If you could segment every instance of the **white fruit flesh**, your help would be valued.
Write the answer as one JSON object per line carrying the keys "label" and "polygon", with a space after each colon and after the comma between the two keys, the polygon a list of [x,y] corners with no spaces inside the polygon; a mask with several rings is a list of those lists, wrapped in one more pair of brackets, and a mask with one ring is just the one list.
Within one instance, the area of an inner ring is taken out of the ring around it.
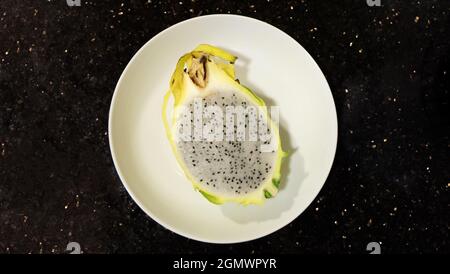
{"label": "white fruit flesh", "polygon": [[[239,123],[236,115],[229,115],[228,119],[232,119],[229,124],[233,124],[231,138],[227,142],[227,116],[223,115],[222,123],[218,126],[215,119],[203,115],[201,123],[203,127],[210,126],[211,130],[214,140],[208,139],[207,135],[201,136],[201,140],[194,140],[186,141],[175,136],[178,151],[186,167],[201,187],[209,193],[213,193],[222,197],[237,197],[257,191],[261,191],[260,189],[266,181],[271,180],[277,155],[275,150],[266,150],[261,147],[271,142],[273,137],[269,128],[266,132],[270,139],[260,140],[250,140],[250,131],[258,131],[258,123],[250,123],[249,115],[255,115],[257,106],[238,92],[215,92],[196,102],[192,101],[186,103],[187,107],[185,113],[179,113],[190,119],[194,119],[195,107],[204,109],[212,106],[221,110],[224,115],[227,107],[235,107],[240,106],[245,110],[250,110]],[[195,120],[191,120],[190,132],[194,131]],[[240,135],[237,133],[245,133]]]}

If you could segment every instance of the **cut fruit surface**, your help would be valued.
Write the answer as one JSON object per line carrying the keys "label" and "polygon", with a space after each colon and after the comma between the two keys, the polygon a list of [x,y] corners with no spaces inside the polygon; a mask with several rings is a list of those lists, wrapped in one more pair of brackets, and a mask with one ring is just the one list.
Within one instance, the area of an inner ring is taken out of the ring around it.
{"label": "cut fruit surface", "polygon": [[[170,82],[170,87],[164,99],[163,108],[163,119],[167,135],[173,151],[186,176],[200,193],[212,203],[219,204],[230,201],[245,204],[261,204],[268,198],[272,198],[277,194],[280,182],[280,171],[282,159],[286,156],[281,147],[278,126],[270,117],[264,101],[249,89],[240,84],[235,78],[234,63],[237,57],[217,47],[202,44],[191,52],[182,56],[179,60]],[[172,95],[174,99],[173,109],[170,114],[170,124],[167,118],[167,105]]]}

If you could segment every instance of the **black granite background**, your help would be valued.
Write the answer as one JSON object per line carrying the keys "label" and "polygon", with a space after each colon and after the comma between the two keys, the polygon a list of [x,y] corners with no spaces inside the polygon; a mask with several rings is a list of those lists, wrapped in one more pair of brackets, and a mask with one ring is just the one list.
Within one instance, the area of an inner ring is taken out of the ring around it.
{"label": "black granite background", "polygon": [[[369,241],[381,241],[383,253],[416,253],[449,252],[449,143],[450,6],[449,1],[417,1],[381,0],[382,7],[368,7],[365,1],[202,1],[198,0],[160,1],[81,1],[81,7],[68,7],[65,0],[0,0],[0,253],[63,253],[69,241],[79,242],[85,253],[288,253],[366,253],[365,248]],[[314,202],[297,220],[274,234],[252,242],[232,245],[213,245],[186,239],[164,229],[142,212],[128,195],[116,174],[109,151],[107,131],[108,110],[115,85],[122,71],[135,52],[157,33],[177,22],[193,17],[213,13],[231,13],[247,15],[270,23],[291,35],[314,57],[329,81],[337,107],[339,123],[339,143],[334,165],[326,184]]]}

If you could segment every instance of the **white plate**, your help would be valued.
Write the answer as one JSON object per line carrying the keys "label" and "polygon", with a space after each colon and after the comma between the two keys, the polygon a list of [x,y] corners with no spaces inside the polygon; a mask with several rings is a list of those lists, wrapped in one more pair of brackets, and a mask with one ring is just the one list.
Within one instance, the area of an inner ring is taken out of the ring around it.
{"label": "white plate", "polygon": [[[231,243],[247,241],[267,235],[285,226],[301,214],[318,194],[326,179],[333,162],[337,141],[337,118],[332,94],[325,78],[315,61],[296,41],[280,30],[266,23],[247,17],[232,15],[212,15],[194,18],[172,26],[154,37],[136,53],[120,77],[112,100],[109,119],[109,139],[112,156],[118,173],[125,187],[134,200],[149,216],[168,229],[191,239],[214,243]],[[282,145],[293,153],[284,165],[281,190],[276,197],[267,201],[263,206],[228,204],[218,206],[210,203],[192,188],[177,164],[165,135],[161,117],[161,107],[171,74],[179,57],[201,43],[207,43],[227,49],[239,57],[237,64],[237,78],[266,100],[267,104],[280,106]]]}

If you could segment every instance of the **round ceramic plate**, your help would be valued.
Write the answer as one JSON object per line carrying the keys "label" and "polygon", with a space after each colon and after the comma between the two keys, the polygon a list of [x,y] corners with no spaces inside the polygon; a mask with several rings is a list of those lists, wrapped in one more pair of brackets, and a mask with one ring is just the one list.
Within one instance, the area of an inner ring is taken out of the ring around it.
{"label": "round ceramic plate", "polygon": [[[325,77],[316,63],[300,44],[280,30],[266,23],[247,17],[232,15],[212,15],[194,18],[172,26],[154,37],[136,53],[120,77],[112,100],[109,119],[109,138],[111,151],[116,169],[125,187],[136,203],[153,219],[168,229],[191,239],[214,243],[232,243],[252,240],[274,232],[288,224],[301,214],[316,197],[324,183],[331,168],[337,144],[337,118],[333,98]],[[165,134],[161,116],[163,97],[168,88],[169,79],[179,57],[195,48],[200,43],[211,44],[225,49],[239,57],[236,63],[236,75],[240,82],[252,89],[270,105],[280,106],[280,129],[283,148],[292,154],[282,166],[282,183],[278,195],[261,206],[254,205],[246,206],[235,204],[214,205],[193,189],[191,183],[186,179],[177,163]]]}

